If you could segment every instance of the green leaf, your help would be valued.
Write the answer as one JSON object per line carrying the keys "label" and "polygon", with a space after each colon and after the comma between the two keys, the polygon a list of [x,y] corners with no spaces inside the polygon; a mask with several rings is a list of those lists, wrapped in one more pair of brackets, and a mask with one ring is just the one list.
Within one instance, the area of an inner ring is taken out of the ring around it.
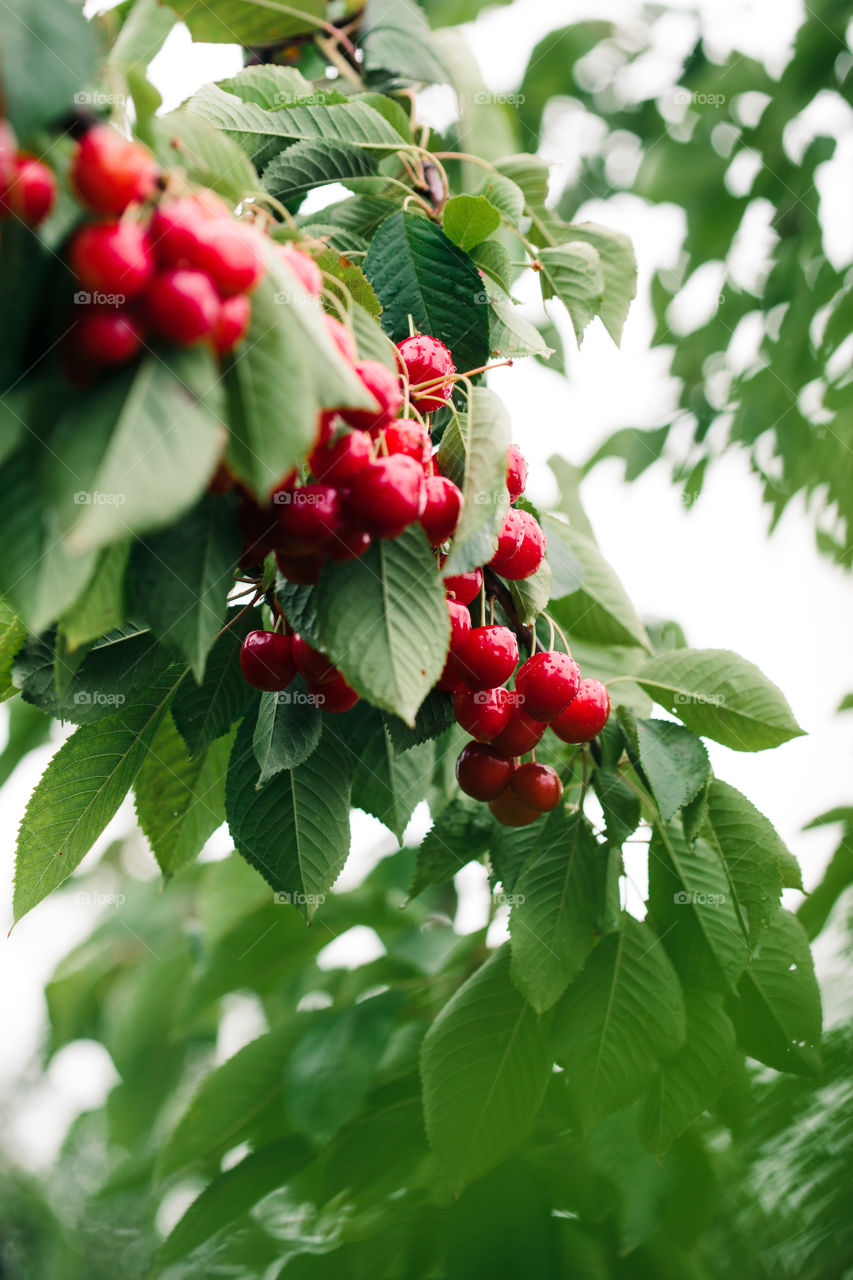
{"label": "green leaf", "polygon": [[370,177],[376,173],[381,156],[375,151],[367,150],[351,144],[327,139],[312,139],[296,143],[278,154],[264,169],[263,182],[265,189],[278,200],[285,203],[303,196],[313,189],[334,182],[346,182],[354,179]]}
{"label": "green leaf", "polygon": [[[488,240],[471,249],[471,256],[480,271],[489,276],[506,295],[511,291],[513,268],[508,252],[499,240]],[[494,315],[490,320],[490,331],[494,326]],[[492,338],[490,343],[494,348],[494,342]]]}
{"label": "green leaf", "polygon": [[520,871],[512,890],[514,901],[510,921],[513,982],[540,1015],[552,1007],[584,966],[601,922],[604,894],[603,874],[606,867],[606,850],[598,845],[589,826],[582,816],[557,808],[541,828],[538,843]]}
{"label": "green leaf", "polygon": [[485,198],[516,228],[524,215],[525,197],[519,185],[510,178],[499,174],[487,176],[477,194]]}
{"label": "green leaf", "polygon": [[12,668],[15,657],[26,641],[27,631],[25,624],[4,601],[0,598],[0,702],[13,697],[17,690],[11,679]]}
{"label": "green leaf", "polygon": [[568,311],[579,344],[582,339],[583,332],[594,316],[600,313],[604,298],[604,275],[599,252],[590,244],[575,241],[539,251],[538,260],[541,265],[540,278],[543,300],[557,296]]}
{"label": "green leaf", "polygon": [[302,35],[316,29],[325,18],[326,8],[325,0],[301,0],[290,12],[285,4],[272,9],[240,0],[170,0],[170,7],[177,11],[189,26],[193,39],[197,41],[249,45],[273,44],[291,36]]}
{"label": "green leaf", "polygon": [[283,901],[293,903],[307,920],[311,919],[344,866],[350,847],[349,803],[350,793],[350,766],[347,752],[332,730],[324,731],[316,751],[299,767],[276,775],[262,790],[258,790],[259,771],[253,748],[254,722],[250,716],[241,725],[231,756],[226,786],[226,812],[231,834],[238,851],[264,878]]}
{"label": "green leaf", "polygon": [[260,614],[255,609],[236,620],[240,610],[234,607],[228,618],[228,629],[215,642],[208,656],[204,679],[199,686],[190,680],[183,681],[177,692],[171,709],[175,722],[192,755],[197,755],[206,745],[227,732],[233,723],[244,715],[258,696],[243,677],[239,662],[239,653],[245,634],[261,625]]}
{"label": "green leaf", "polygon": [[354,758],[352,805],[372,815],[387,826],[400,841],[417,804],[425,798],[431,777],[435,750],[429,741],[415,746],[400,754],[396,752],[382,714],[360,703],[353,711],[345,726],[345,734]]}
{"label": "green leaf", "polygon": [[[581,586],[559,599],[552,593],[555,606],[552,611],[557,621],[574,635],[601,644],[640,645],[648,650],[649,644],[645,630],[613,569],[603,558],[597,544],[583,533],[552,517],[544,521],[548,545],[549,562],[553,557],[569,553],[580,567],[582,575]],[[559,543],[560,551],[553,545]]]}
{"label": "green leaf", "polygon": [[641,819],[641,807],[638,795],[616,771],[597,768],[593,778],[593,785],[604,815],[606,826],[606,837],[609,843],[619,848],[638,827]]}
{"label": "green leaf", "polygon": [[710,765],[706,749],[700,739],[681,726],[668,721],[637,719],[628,712],[623,712],[629,749],[635,763],[639,765],[648,783],[662,820],[666,823],[701,790],[710,775]]}
{"label": "green leaf", "polygon": [[225,820],[224,799],[226,774],[231,743],[226,737],[213,742],[194,758],[190,757],[185,743],[171,717],[166,716],[159,725],[134,783],[136,811],[140,825],[148,839],[162,873],[167,879],[195,860],[207,841]]}
{"label": "green leaf", "polygon": [[253,739],[254,755],[261,772],[258,781],[259,789],[280,772],[295,768],[309,758],[318,744],[323,726],[322,715],[317,705],[309,696],[304,681],[299,677],[281,692],[266,692],[262,694]]}
{"label": "green leaf", "polygon": [[487,300],[481,278],[470,257],[457,247],[434,223],[415,213],[400,211],[385,219],[377,231],[364,264],[365,272],[383,306],[382,326],[395,343],[408,335],[410,315],[417,330],[440,339],[451,351],[457,370],[461,372],[481,367],[487,361],[489,352]]}
{"label": "green leaf", "polygon": [[651,1083],[661,1063],[678,1052],[686,1038],[686,1018],[680,985],[659,938],[645,925],[623,912],[620,932],[605,936],[592,953],[579,977],[574,981],[555,1010],[554,1021],[557,1060],[569,1074],[568,1087],[585,1128],[633,1100]]}
{"label": "green leaf", "polygon": [[220,130],[193,112],[183,108],[154,119],[157,156],[166,167],[183,169],[191,181],[215,191],[234,205],[260,190],[260,181],[252,163],[237,143]]}
{"label": "green leaf", "polygon": [[780,863],[791,855],[768,819],[739,791],[725,782],[714,779],[709,787],[707,820],[702,834],[714,845],[727,868],[730,881],[748,921],[750,942],[754,945],[760,935],[777,913],[782,889]]}
{"label": "green leaf", "polygon": [[225,620],[228,594],[244,540],[236,519],[236,506],[229,495],[224,498],[208,494],[202,501],[167,531],[140,541],[134,549],[131,564],[132,588],[139,616],[147,622],[155,636],[167,647],[176,650],[188,663],[198,684],[203,680],[207,656]]}
{"label": "green leaf", "polygon": [[546,557],[535,574],[526,579],[509,583],[512,598],[517,612],[522,622],[528,625],[533,623],[546,608],[550,600],[553,575]]}
{"label": "green leaf", "polygon": [[96,69],[96,43],[93,25],[84,18],[81,6],[64,0],[16,0],[16,4],[0,7],[0,79],[3,85],[4,114],[13,126],[21,143],[26,144],[35,132],[66,114],[77,90],[94,80]]}
{"label": "green leaf", "polygon": [[395,752],[400,754],[421,743],[439,738],[454,722],[452,708],[452,698],[447,694],[438,690],[433,690],[420,707],[413,727],[408,725],[398,717],[386,713],[384,718]]}
{"label": "green leaf", "polygon": [[448,200],[443,213],[442,224],[446,235],[465,252],[469,252],[475,247],[488,239],[501,223],[501,212],[492,205],[484,195],[458,195]]}
{"label": "green leaf", "polygon": [[802,733],[781,691],[750,662],[727,650],[707,649],[681,649],[650,658],[633,677],[664,708],[675,713],[693,733],[711,738],[735,750],[756,751],[777,746]]}
{"label": "green leaf", "polygon": [[511,440],[511,425],[507,411],[498,397],[487,388],[473,387],[470,394],[467,413],[451,422],[445,430],[438,450],[438,462],[442,473],[450,477],[462,490],[464,499],[462,513],[443,572],[447,575],[462,573],[486,563],[494,553],[497,545],[497,535],[508,509],[509,497],[506,487],[506,452]]}
{"label": "green leaf", "polygon": [[132,67],[146,68],[162,47],[178,19],[175,9],[162,4],[157,0],[137,0],[127,11],[120,30],[108,54],[108,64],[126,71]]}
{"label": "green leaf", "polygon": [[687,1018],[687,1039],[683,1048],[667,1062],[645,1096],[640,1117],[640,1135],[645,1145],[651,1150],[661,1154],[714,1102],[725,1085],[737,1062],[735,1036],[731,1021],[724,1010],[721,995],[699,988],[687,988],[684,993]]}
{"label": "green leaf", "polygon": [[434,42],[429,25],[421,9],[411,0],[369,0],[364,9],[359,42],[364,54],[363,66],[369,77],[377,77],[385,73],[392,78],[419,83],[445,83],[448,77]]}
{"label": "green leaf", "polygon": [[132,545],[128,542],[118,542],[107,547],[98,555],[92,577],[79,597],[59,621],[59,630],[69,653],[104,635],[121,627],[126,620],[127,614],[125,575]]}
{"label": "green leaf", "polygon": [[432,1147],[447,1172],[454,1192],[493,1167],[526,1136],[539,1108],[553,1067],[547,1028],[511,984],[509,976],[509,949],[505,945],[474,973],[454,995],[429,1028],[422,1047],[421,1061],[426,1129]]}
{"label": "green leaf", "polygon": [[522,315],[517,305],[504,289],[491,287],[486,285],[490,308],[490,349],[494,356],[509,358],[532,356],[546,358],[552,354],[554,349],[546,342],[538,328]]}
{"label": "green leaf", "polygon": [[315,591],[320,647],[338,666],[351,686],[376,706],[394,713],[413,726],[417,711],[441,674],[448,650],[450,627],[444,592],[436,561],[420,526],[412,526],[395,540],[376,540],[364,556],[353,562],[326,565]]}
{"label": "green leaf", "polygon": [[522,153],[498,159],[495,163],[495,167],[501,175],[511,180],[522,192],[527,208],[544,205],[548,195],[549,164],[538,156],[527,153]]}
{"label": "green leaf", "polygon": [[416,859],[408,899],[413,899],[429,887],[447,882],[468,863],[486,852],[493,827],[490,815],[478,804],[472,804],[465,798],[457,795],[440,811],[416,852]]}
{"label": "green leaf", "polygon": [[776,1069],[802,1075],[815,1075],[820,1067],[821,1001],[806,933],[795,916],[780,910],[763,933],[757,949],[741,979],[738,1004],[731,1011],[740,1044],[747,1054]]}
{"label": "green leaf", "polygon": [[570,230],[573,237],[590,245],[597,251],[603,275],[604,296],[598,312],[613,341],[619,344],[630,304],[636,293],[637,267],[633,244],[626,234],[598,224],[588,222],[571,225]]}
{"label": "green leaf", "polygon": [[157,679],[135,705],[123,707],[108,719],[80,727],[56,753],[30,799],[20,827],[17,847],[14,898],[14,920],[18,920],[70,876],[119,808],[142,763],[184,671],[176,675],[174,667]]}

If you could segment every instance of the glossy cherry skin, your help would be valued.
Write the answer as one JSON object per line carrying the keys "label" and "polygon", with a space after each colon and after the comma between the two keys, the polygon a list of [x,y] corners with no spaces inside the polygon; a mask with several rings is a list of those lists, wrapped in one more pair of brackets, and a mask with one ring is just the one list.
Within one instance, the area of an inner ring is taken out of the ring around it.
{"label": "glossy cherry skin", "polygon": [[341,673],[336,671],[330,680],[319,683],[309,680],[307,682],[308,691],[315,703],[322,711],[332,714],[341,714],[350,710],[359,699],[359,695],[350,687]]}
{"label": "glossy cherry skin", "polygon": [[389,454],[404,454],[415,459],[424,467],[429,461],[432,449],[430,437],[421,424],[415,420],[409,418],[395,419],[380,431],[372,433],[379,439],[381,453],[383,442],[385,451]]}
{"label": "glossy cherry skin", "polygon": [[530,825],[542,816],[542,811],[524,805],[515,793],[511,787],[497,797],[489,802],[489,808],[496,819],[503,825],[519,828]]}
{"label": "glossy cherry skin", "polygon": [[502,794],[509,787],[515,767],[512,760],[502,756],[489,745],[477,742],[470,742],[463,748],[456,762],[456,776],[459,787],[466,794],[479,801],[489,801]]}
{"label": "glossy cherry skin", "polygon": [[335,317],[324,313],[323,321],[330,338],[341,355],[348,362],[354,364],[358,356],[355,338],[347,326]]}
{"label": "glossy cherry skin", "polygon": [[550,812],[559,804],[563,794],[563,784],[555,770],[548,765],[534,762],[524,762],[516,768],[511,785],[513,791],[523,806],[542,812]]}
{"label": "glossy cherry skin", "polygon": [[212,283],[205,274],[192,270],[179,268],[156,275],[144,298],[145,316],[154,332],[182,346],[193,346],[212,334],[216,325],[220,309],[220,299]]}
{"label": "glossy cherry skin", "polygon": [[221,355],[229,353],[245,338],[251,324],[251,302],[247,295],[239,294],[223,300],[211,334],[211,341],[216,354]]}
{"label": "glossy cherry skin", "polygon": [[513,672],[518,660],[518,647],[515,635],[507,627],[495,625],[474,628],[455,652],[454,658],[457,671],[462,681],[473,690],[492,689],[504,683]]}
{"label": "glossy cherry skin", "polygon": [[118,295],[120,300],[136,296],[145,290],[154,275],[154,261],[146,231],[138,223],[109,221],[81,227],[73,237],[69,250],[69,262],[73,271],[84,287],[94,292]]}
{"label": "glossy cherry skin", "polygon": [[364,555],[373,541],[371,534],[346,522],[344,522],[334,535],[323,544],[323,552],[332,560],[339,562],[357,559]]}
{"label": "glossy cherry skin", "polygon": [[446,600],[451,623],[450,652],[457,651],[459,647],[471,633],[472,627],[469,608],[456,601]]}
{"label": "glossy cherry skin", "polygon": [[368,433],[358,430],[344,431],[337,439],[329,443],[323,442],[316,444],[309,456],[309,465],[314,478],[325,483],[340,485],[345,484],[359,471],[373,460],[373,444]]}
{"label": "glossy cherry skin", "polygon": [[351,426],[366,430],[378,430],[387,425],[395,418],[403,402],[403,395],[398,377],[379,361],[359,361],[353,366],[366,389],[373,397],[376,402],[376,409],[361,409],[346,407],[340,409],[341,415]]}
{"label": "glossy cherry skin", "polygon": [[577,694],[580,682],[580,671],[578,665],[569,655],[556,651],[533,654],[520,668],[516,676],[515,689],[519,701],[527,713],[537,720],[548,722],[552,720],[568,707]]}
{"label": "glossy cherry skin", "polygon": [[517,513],[523,521],[524,529],[521,543],[517,550],[504,559],[497,556],[491,561],[491,567],[504,578],[510,580],[522,580],[532,576],[539,568],[545,555],[546,543],[545,535],[535,518],[527,512],[522,510]]}
{"label": "glossy cherry skin", "polygon": [[458,724],[477,741],[486,743],[494,740],[506,726],[510,717],[510,704],[508,692],[502,687],[482,691],[465,690],[454,694],[454,716]]}
{"label": "glossy cherry skin", "polygon": [[293,658],[297,671],[307,679],[317,684],[322,684],[334,678],[337,673],[337,669],[330,661],[327,656],[313,647],[299,634],[295,634],[292,638],[293,644]]}
{"label": "glossy cherry skin", "polygon": [[222,299],[253,291],[265,274],[264,241],[258,230],[252,226],[232,219],[214,219],[203,224],[199,230],[194,262],[194,266],[208,275]]}
{"label": "glossy cherry skin", "polygon": [[257,630],[249,632],[243,642],[240,653],[240,663],[243,674],[248,683],[255,688],[267,691],[278,691],[284,689],[297,674],[293,658],[291,637],[280,633]]}
{"label": "glossy cherry skin", "polygon": [[105,365],[118,365],[132,359],[141,349],[143,339],[140,325],[132,314],[121,308],[105,306],[81,309],[81,314],[75,325],[71,335],[71,344],[74,351],[86,360]]}
{"label": "glossy cherry skin", "polygon": [[69,174],[72,185],[87,206],[102,213],[121,214],[132,203],[146,200],[154,193],[159,171],[156,161],[151,153],[141,144],[127,140],[109,125],[96,125],[88,131],[80,141],[72,158]]}
{"label": "glossy cherry skin", "polygon": [[505,755],[515,757],[523,755],[532,750],[542,738],[546,727],[544,723],[534,719],[523,710],[512,692],[510,696],[511,712],[507,726],[496,738],[493,742],[494,747]]}
{"label": "glossy cherry skin", "polygon": [[198,268],[205,226],[213,219],[224,220],[230,217],[229,210],[210,191],[161,201],[154,210],[149,226],[149,234],[155,259],[161,268],[172,268],[180,266]]}
{"label": "glossy cherry skin", "polygon": [[323,276],[320,268],[309,255],[290,245],[275,245],[276,253],[298,279],[305,291],[314,296],[319,296],[323,289]]}
{"label": "glossy cherry skin", "polygon": [[281,526],[284,533],[304,543],[311,548],[318,548],[335,536],[343,524],[341,505],[337,489],[326,484],[308,484],[296,488],[293,492],[278,494]]}
{"label": "glossy cherry skin", "polygon": [[590,741],[600,733],[609,719],[610,707],[609,695],[605,685],[592,677],[580,681],[577,695],[565,710],[551,722],[550,727],[561,740],[568,743],[578,744]]}
{"label": "glossy cherry skin", "polygon": [[510,495],[511,501],[515,501],[524,491],[526,485],[528,473],[527,463],[517,445],[511,444],[507,451],[507,461],[506,484]]}
{"label": "glossy cherry skin", "polygon": [[402,454],[374,459],[350,478],[348,489],[344,492],[344,503],[349,518],[375,536],[392,539],[420,518],[426,501],[425,479],[422,469],[413,459]]}
{"label": "glossy cherry skin", "polygon": [[510,507],[499,532],[497,548],[491,564],[495,568],[496,562],[507,560],[520,548],[524,532],[524,524],[521,518],[521,514],[515,507]]}
{"label": "glossy cherry skin", "polygon": [[57,195],[57,182],[52,172],[41,160],[21,154],[16,157],[9,182],[0,186],[0,209],[7,211],[29,226],[34,228],[41,224],[52,210]]}
{"label": "glossy cherry skin", "polygon": [[476,598],[482,589],[483,581],[483,574],[480,568],[460,575],[452,575],[443,579],[444,584],[447,595],[455,598],[459,603],[468,605]]}
{"label": "glossy cherry skin", "polygon": [[[397,344],[400,359],[405,369],[411,387],[440,378],[450,378],[456,372],[451,353],[447,347],[437,339],[426,335],[417,335],[403,340]],[[449,382],[445,385],[437,385],[413,396],[411,402],[419,412],[426,413],[435,410],[448,401],[452,392],[453,383]]]}
{"label": "glossy cherry skin", "polygon": [[441,476],[428,476],[425,483],[426,500],[425,508],[420,520],[431,546],[436,547],[452,536],[458,526],[462,505],[462,494],[458,487],[448,478]]}

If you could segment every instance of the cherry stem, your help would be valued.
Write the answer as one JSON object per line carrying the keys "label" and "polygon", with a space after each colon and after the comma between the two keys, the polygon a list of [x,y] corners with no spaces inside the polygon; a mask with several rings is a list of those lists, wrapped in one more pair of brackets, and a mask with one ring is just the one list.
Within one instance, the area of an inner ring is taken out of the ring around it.
{"label": "cherry stem", "polygon": [[252,608],[261,600],[266,593],[261,586],[256,593],[253,598],[226,626],[222,628],[217,637],[218,638],[226,633]]}
{"label": "cherry stem", "polygon": [[536,634],[534,629],[525,625],[520,619],[510,593],[502,581],[494,571],[486,567],[484,571],[484,588],[501,606],[507,618],[508,624],[521,644],[530,652],[546,652],[545,647]]}
{"label": "cherry stem", "polygon": [[565,634],[550,614],[546,612],[543,615],[549,623],[550,629],[550,646],[553,650],[553,642],[555,630],[564,644],[566,654],[571,654],[570,646]]}

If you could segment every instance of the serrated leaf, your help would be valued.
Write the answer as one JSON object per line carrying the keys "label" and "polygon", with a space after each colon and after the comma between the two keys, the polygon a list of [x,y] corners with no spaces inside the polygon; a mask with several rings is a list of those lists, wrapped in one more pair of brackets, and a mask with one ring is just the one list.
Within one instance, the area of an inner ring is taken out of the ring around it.
{"label": "serrated leaf", "polygon": [[802,733],[782,692],[752,663],[728,650],[706,649],[681,649],[654,657],[645,662],[633,678],[664,708],[675,713],[693,733],[711,738],[735,750],[754,751],[775,747]]}
{"label": "serrated leaf", "polygon": [[553,578],[550,565],[545,558],[536,573],[524,580],[510,582],[510,589],[513,601],[520,620],[527,625],[532,624],[545,609],[549,603]]}
{"label": "serrated leaf", "polygon": [[400,841],[417,804],[426,797],[433,769],[434,747],[429,741],[412,747],[403,753],[396,752],[382,714],[363,702],[353,709],[342,726],[342,733],[352,753],[354,765],[352,796],[352,806],[372,815],[387,826]]}
{"label": "serrated leaf", "polygon": [[557,297],[567,308],[579,345],[586,327],[601,310],[604,298],[604,274],[599,253],[592,245],[581,240],[541,249],[537,258],[541,265],[540,278],[543,299]]}
{"label": "serrated leaf", "polygon": [[[510,257],[504,245],[499,240],[488,240],[476,246],[471,251],[471,256],[480,271],[489,276],[507,295],[511,291],[513,269]],[[490,331],[494,326],[494,317],[490,323]]]}
{"label": "serrated leaf", "polygon": [[270,9],[265,6],[246,3],[242,0],[170,0],[170,7],[177,11],[186,22],[195,41],[237,43],[245,45],[277,43],[287,37],[308,33],[314,30],[325,17],[326,9],[325,0],[301,0],[292,12],[287,7]]}
{"label": "serrated leaf", "polygon": [[739,791],[725,782],[714,779],[709,787],[707,817],[703,833],[718,851],[728,871],[729,878],[748,921],[750,941],[754,944],[763,930],[776,915],[782,888],[780,862],[791,855],[768,819]]}
{"label": "serrated leaf", "polygon": [[580,976],[572,983],[554,1012],[557,1060],[568,1073],[568,1087],[585,1128],[639,1096],[656,1075],[660,1064],[678,1052],[686,1039],[686,1018],[680,984],[659,938],[645,925],[623,912],[619,932],[605,936],[591,954]]}
{"label": "serrated leaf", "polygon": [[239,662],[239,653],[245,634],[261,625],[261,617],[255,609],[236,620],[240,611],[235,608],[230,615],[228,628],[215,643],[208,656],[204,679],[200,686],[191,680],[184,681],[177,691],[172,707],[174,720],[192,755],[197,755],[209,743],[226,733],[233,723],[244,715],[256,699],[257,694],[243,677]]}
{"label": "serrated leaf", "polygon": [[538,328],[525,318],[516,302],[501,289],[487,286],[490,309],[490,347],[493,355],[507,358],[535,356],[545,359],[554,352],[544,339]]}
{"label": "serrated leaf", "polygon": [[27,631],[26,626],[4,600],[0,599],[0,701],[13,697],[18,690],[11,680],[12,667],[15,657],[26,641]]}
{"label": "serrated leaf", "polygon": [[639,826],[641,817],[641,807],[639,798],[617,771],[597,768],[593,778],[593,785],[605,818],[607,839],[610,844],[620,847]]}
{"label": "serrated leaf", "polygon": [[739,1042],[747,1054],[776,1069],[802,1075],[815,1075],[820,1065],[821,999],[806,933],[795,916],[780,909],[762,934],[757,949],[740,981],[738,1002],[731,1011]]}
{"label": "serrated leaf", "polygon": [[668,721],[634,718],[629,711],[626,716],[626,734],[633,759],[640,767],[648,783],[662,820],[666,823],[699,792],[709,777],[710,767],[707,751],[701,741],[693,734],[681,726]]}
{"label": "serrated leaf", "polygon": [[636,293],[637,267],[633,244],[626,234],[598,224],[588,222],[571,225],[569,229],[574,239],[583,241],[594,248],[598,254],[603,275],[604,295],[599,311],[602,321],[615,343],[619,344],[631,302]]}
{"label": "serrated leaf", "polygon": [[582,572],[581,586],[558,599],[552,590],[553,612],[558,622],[576,636],[601,644],[636,645],[649,649],[648,637],[621,583],[593,540],[575,528],[552,518],[545,521],[549,558],[560,554],[553,545],[556,540],[575,560]]}
{"label": "serrated leaf", "polygon": [[121,627],[126,620],[127,613],[125,576],[132,544],[119,542],[105,548],[98,556],[91,579],[79,597],[59,621],[59,628],[67,651],[71,652],[107,633]]}
{"label": "serrated leaf", "polygon": [[604,894],[605,850],[599,846],[583,816],[557,808],[542,827],[537,844],[521,870],[512,888],[514,902],[510,919],[512,980],[538,1013],[544,1013],[553,1006],[582,968],[601,922]]}
{"label": "serrated leaf", "polygon": [[499,174],[487,176],[477,194],[485,197],[513,226],[517,227],[524,213],[525,199],[524,194],[519,185],[510,178]]}
{"label": "serrated leaf", "polygon": [[254,755],[260,771],[258,787],[262,787],[281,771],[295,768],[306,761],[316,748],[323,728],[323,717],[318,707],[308,694],[304,681],[299,677],[284,690],[279,692],[265,692],[261,696],[253,740]]}
{"label": "serrated leaf", "polygon": [[192,181],[213,190],[235,205],[260,190],[260,180],[249,158],[234,140],[192,111],[182,108],[155,119],[154,126],[158,157],[167,168],[182,167]]}
{"label": "serrated leaf", "polygon": [[421,1062],[426,1130],[432,1147],[448,1174],[454,1192],[495,1165],[524,1138],[539,1108],[553,1067],[547,1028],[512,985],[509,976],[509,949],[505,945],[474,973],[454,995],[429,1028],[422,1047]]}
{"label": "serrated leaf", "polygon": [[436,562],[422,529],[413,525],[395,540],[376,540],[364,556],[353,562],[326,565],[315,591],[320,647],[342,671],[348,682],[373,705],[393,713],[413,726],[418,709],[440,676],[447,654],[450,626],[443,587]]}
{"label": "serrated leaf", "polygon": [[509,506],[509,496],[506,487],[506,452],[511,440],[511,424],[506,410],[499,398],[487,388],[475,387],[471,391],[466,414],[447,425],[439,447],[438,462],[442,473],[450,477],[463,491],[463,509],[443,571],[446,576],[465,572],[486,563],[493,555],[497,545],[497,535]]}
{"label": "serrated leaf", "polygon": [[263,185],[272,196],[284,203],[300,198],[313,189],[331,183],[369,177],[376,173],[381,155],[374,150],[369,150],[347,143],[322,138],[302,141],[288,147],[273,158],[264,169]]}
{"label": "serrated leaf", "polygon": [[495,160],[495,167],[501,175],[512,180],[522,192],[526,205],[532,207],[544,205],[548,195],[549,164],[538,156],[527,153],[522,153]]}
{"label": "serrated leaf", "polygon": [[457,795],[438,814],[417,850],[412,880],[408,894],[410,901],[431,886],[447,882],[470,861],[481,856],[488,847],[493,825],[489,814],[478,804],[473,804]]}
{"label": "serrated leaf", "polygon": [[471,196],[462,194],[448,200],[443,210],[442,226],[447,236],[465,252],[469,252],[475,247],[488,239],[501,223],[501,212],[492,205],[484,195]]}
{"label": "serrated leaf", "polygon": [[411,0],[368,0],[363,15],[359,42],[363,51],[365,72],[374,77],[385,73],[394,79],[400,78],[418,83],[442,83],[449,79],[434,43],[429,25],[421,9]]}
{"label": "serrated leaf", "polygon": [[454,722],[452,708],[452,699],[449,695],[438,690],[432,690],[420,707],[413,726],[408,725],[398,717],[386,713],[384,718],[394,749],[397,754],[407,751],[421,743],[439,738]]}
{"label": "serrated leaf", "polygon": [[262,875],[284,902],[292,903],[309,922],[344,866],[350,847],[349,805],[351,777],[348,753],[332,731],[324,732],[314,753],[299,767],[276,775],[261,791],[257,789],[259,771],[252,744],[254,729],[252,716],[242,723],[231,755],[226,786],[226,811],[229,828],[238,852]]}

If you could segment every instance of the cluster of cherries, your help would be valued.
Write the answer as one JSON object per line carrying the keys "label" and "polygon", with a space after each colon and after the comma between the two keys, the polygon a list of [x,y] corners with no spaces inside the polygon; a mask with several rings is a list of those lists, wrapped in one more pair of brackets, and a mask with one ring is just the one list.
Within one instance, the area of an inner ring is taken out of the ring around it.
{"label": "cluster of cherries", "polygon": [[321,709],[329,713],[340,714],[350,710],[358,700],[358,695],[348,684],[340,671],[320,652],[314,648],[298,634],[290,632],[285,622],[285,631],[268,631],[258,630],[248,633],[243,642],[240,655],[241,670],[248,683],[259,690],[279,692],[285,690],[299,673],[305,678],[310,700]]}
{"label": "cluster of cherries", "polygon": [[36,227],[42,223],[52,210],[57,195],[57,185],[53,173],[45,163],[27,153],[18,150],[15,133],[8,121],[0,119],[0,219],[14,217],[31,227]]}

